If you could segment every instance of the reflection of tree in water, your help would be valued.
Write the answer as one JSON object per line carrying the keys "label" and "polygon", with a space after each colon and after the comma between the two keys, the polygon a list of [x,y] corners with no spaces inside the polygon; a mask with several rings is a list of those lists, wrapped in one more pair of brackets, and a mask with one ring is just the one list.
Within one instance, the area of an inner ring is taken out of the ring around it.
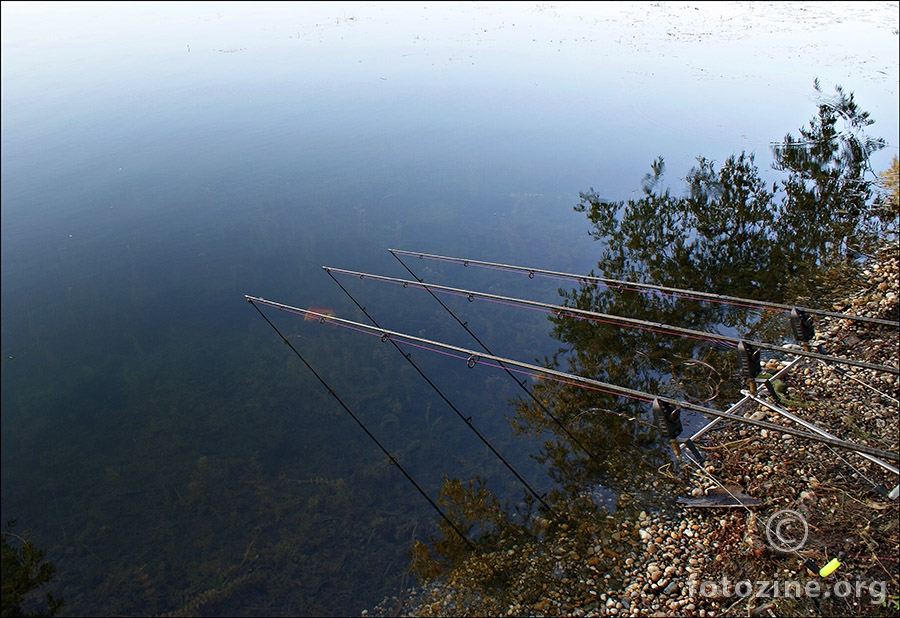
{"label": "reflection of tree in water", "polygon": [[[730,156],[721,166],[702,157],[687,176],[688,195],[679,197],[662,188],[664,161],[657,159],[645,179],[641,198],[618,202],[603,201],[593,189],[583,194],[575,210],[586,214],[601,251],[596,273],[601,278],[649,283],[767,301],[822,307],[824,290],[834,287],[839,265],[848,264],[851,246],[863,252],[897,231],[897,213],[872,191],[875,179],[868,158],[885,144],[864,134],[873,122],[839,86],[832,98],[821,97],[817,114],[796,138],[789,134],[773,150],[775,170],[782,176],[770,185],[764,180],[749,153]],[[550,464],[550,475],[559,484],[552,497],[570,512],[584,508],[591,488],[599,484],[619,494],[635,495],[669,458],[649,426],[649,403],[552,381],[534,383],[535,399],[519,398],[515,403],[514,430],[546,437],[539,459]],[[562,344],[557,353],[544,361],[548,367],[645,392],[723,408],[736,399],[740,385],[735,348],[566,316],[554,316],[552,334]],[[783,314],[734,304],[703,302],[667,294],[603,287],[584,279],[576,290],[558,290],[566,306],[704,331],[739,333],[742,337],[778,341],[787,331]],[[586,448],[578,448],[547,414],[549,409]]]}

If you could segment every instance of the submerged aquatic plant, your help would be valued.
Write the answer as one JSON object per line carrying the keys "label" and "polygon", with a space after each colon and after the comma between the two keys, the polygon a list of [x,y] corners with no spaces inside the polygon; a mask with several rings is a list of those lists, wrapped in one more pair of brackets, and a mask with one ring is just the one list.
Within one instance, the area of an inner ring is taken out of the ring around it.
{"label": "submerged aquatic plant", "polygon": [[2,616],[52,616],[57,614],[64,604],[64,600],[55,598],[49,592],[43,596],[47,607],[34,610],[23,609],[29,596],[52,579],[56,570],[55,564],[45,561],[46,551],[36,547],[24,536],[13,533],[12,528],[16,525],[16,520],[10,520],[2,534],[2,596]]}
{"label": "submerged aquatic plant", "polygon": [[[477,477],[464,481],[460,479],[446,477],[437,500],[438,504],[457,529],[452,529],[448,521],[439,521],[439,537],[429,537],[428,542],[418,541],[410,549],[411,565],[410,569],[422,582],[434,578],[471,553],[473,542],[479,551],[489,551],[496,548],[503,537],[512,534],[520,536],[526,532],[514,523],[510,516],[508,506],[502,505],[494,493],[487,488],[485,478]],[[472,543],[461,537],[457,530],[464,534]]]}

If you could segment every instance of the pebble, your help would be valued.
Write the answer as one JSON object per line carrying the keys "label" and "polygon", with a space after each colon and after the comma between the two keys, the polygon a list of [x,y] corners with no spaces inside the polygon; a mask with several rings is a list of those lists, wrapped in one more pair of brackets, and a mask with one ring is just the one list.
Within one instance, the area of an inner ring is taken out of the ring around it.
{"label": "pebble", "polygon": [[[553,537],[497,552],[498,567],[506,570],[517,603],[492,607],[483,572],[472,570],[471,579],[450,577],[434,584],[435,597],[416,596],[424,602],[404,608],[403,615],[456,614],[464,607],[467,614],[659,616],[667,615],[719,616],[737,610],[733,599],[705,597],[695,590],[701,580],[716,580],[734,568],[730,559],[738,555],[752,570],[754,542],[765,546],[765,540],[746,531],[762,524],[743,510],[680,509],[668,511],[648,507],[638,490],[620,494],[616,506],[618,523],[600,525],[578,542],[576,536],[585,532],[577,525],[561,524]],[[721,481],[739,484],[746,493],[764,501],[819,510],[834,509],[841,504],[827,488],[830,478],[821,465],[820,447],[790,434],[732,428],[727,432],[716,429],[707,434],[720,444],[735,443],[743,438],[761,436],[736,447],[731,478],[722,478],[721,451],[707,462],[706,472]],[[814,422],[836,421],[828,430],[846,435],[846,423],[852,421],[859,430],[880,438],[898,435],[897,410],[861,387],[852,396],[845,380],[838,379],[819,363],[790,371],[785,381],[793,380],[790,393],[813,402],[826,397],[831,405],[840,405],[840,414],[803,409],[803,416]],[[853,346],[842,343],[856,326],[850,320],[834,320],[817,325],[817,339],[849,356],[871,351],[870,362],[898,361],[897,333],[861,337]],[[837,304],[836,311],[847,311],[851,305],[868,312],[896,312],[900,264],[895,258],[887,271],[873,265],[871,276],[882,278],[859,296]],[[683,495],[699,497],[717,485],[695,468],[688,471]],[[896,397],[900,378],[887,375],[879,386]],[[780,422],[779,415],[756,409],[750,417]],[[785,462],[782,449],[789,442],[793,460]],[[870,381],[868,372],[853,372],[855,379]],[[778,573],[782,580],[797,578],[796,572]],[[782,364],[768,361],[765,368],[776,371]],[[555,571],[564,574],[557,578],[550,577]],[[844,538],[835,530],[835,539]],[[390,607],[378,615],[388,615]]]}

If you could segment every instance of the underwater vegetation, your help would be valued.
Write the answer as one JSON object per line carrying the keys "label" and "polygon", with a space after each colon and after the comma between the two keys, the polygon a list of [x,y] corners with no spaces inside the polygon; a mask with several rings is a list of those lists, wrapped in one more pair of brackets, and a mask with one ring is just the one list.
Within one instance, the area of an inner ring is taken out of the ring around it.
{"label": "underwater vegetation", "polygon": [[34,601],[39,595],[38,591],[53,578],[56,568],[54,564],[45,561],[46,551],[37,547],[24,536],[17,534],[12,531],[16,524],[15,520],[10,520],[2,532],[2,577],[0,600],[2,598],[2,616],[52,616],[58,614],[64,604],[64,599],[55,598],[51,593],[44,593],[42,603]]}

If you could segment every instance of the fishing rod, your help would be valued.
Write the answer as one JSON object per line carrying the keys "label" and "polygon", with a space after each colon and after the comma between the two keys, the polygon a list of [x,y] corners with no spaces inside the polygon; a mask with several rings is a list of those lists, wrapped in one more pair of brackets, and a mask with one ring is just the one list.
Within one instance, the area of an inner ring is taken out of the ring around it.
{"label": "fishing rod", "polygon": [[672,294],[690,299],[700,299],[752,308],[764,308],[775,309],[785,312],[795,309],[810,314],[891,326],[900,326],[900,321],[853,315],[830,311],[757,300],[665,286],[599,277],[591,275],[583,275],[522,266],[512,265],[472,259],[446,256],[395,249],[387,249],[393,254],[399,254],[417,257],[421,259],[428,259],[459,263],[465,266],[473,265],[503,270],[526,272],[531,279],[536,275],[601,283],[613,288],[641,290],[653,290]]}
{"label": "fishing rod", "polygon": [[748,345],[756,348],[792,354],[820,360],[831,363],[842,364],[889,373],[900,374],[900,368],[873,364],[846,358],[826,355],[799,348],[781,346],[719,334],[673,326],[661,323],[545,303],[434,284],[330,267],[325,267],[326,271],[331,271],[352,276],[399,284],[405,288],[412,287],[438,290],[465,297],[471,301],[478,298],[500,303],[531,307],[552,313],[559,317],[573,317],[634,327],[661,333],[688,337],[713,342],[717,341]]}
{"label": "fishing rod", "polygon": [[[496,449],[490,442],[472,423],[472,417],[464,415],[445,395],[412,359],[411,354],[405,353],[395,341],[389,340],[395,349],[401,354],[441,398],[475,434],[499,460],[550,513],[554,510],[544,501],[543,496],[536,491]],[[334,276],[331,272],[326,270],[332,279],[372,323],[376,327],[380,328],[379,324],[370,314]]]}
{"label": "fishing rod", "polygon": [[326,390],[361,428],[386,456],[391,464],[395,465],[406,478],[427,501],[438,514],[467,545],[472,551],[476,550],[476,546],[457,526],[428,495],[385,447],[381,443],[343,401],[321,376],[300,353],[296,348],[280,331],[274,324],[262,311],[254,301],[261,301],[246,295],[244,296],[263,318],[275,331],[285,344],[287,344],[298,358],[317,379]]}
{"label": "fishing rod", "polygon": [[[500,363],[501,366],[507,374],[556,424],[569,438],[573,443],[592,459],[596,462],[600,459],[594,452],[586,447],[569,429],[565,424],[544,405],[526,385],[526,381],[517,379],[506,366]],[[448,312],[461,327],[489,354],[493,354],[490,348],[469,328],[468,324],[460,319],[444,302],[427,287],[423,287],[432,296],[444,310]],[[415,274],[403,260],[396,255],[391,253],[400,263],[420,284],[423,280]]]}
{"label": "fishing rod", "polygon": [[656,401],[763,428],[788,434],[845,449],[893,460],[900,460],[900,454],[809,433],[762,420],[739,416],[685,401],[663,396],[659,396],[636,390],[507,358],[492,355],[395,331],[379,328],[353,321],[256,297],[246,297],[249,301],[269,306],[287,312],[317,320],[321,323],[328,323],[349,328],[355,331],[380,337],[383,342],[393,339],[413,346],[432,351],[436,348],[447,350],[446,355],[464,360],[470,369],[484,360],[489,361],[486,365],[500,368],[496,363],[503,363],[523,369],[522,373],[532,376],[542,376],[564,383],[579,386],[645,402]]}
{"label": "fishing rod", "polygon": [[[507,366],[500,361],[499,365],[511,380],[530,397],[530,398],[568,437],[572,444],[578,448],[596,463],[601,463],[601,458],[578,439],[572,432],[534,393],[527,385],[527,380],[517,378]],[[436,294],[426,287],[424,288],[429,294],[481,347],[487,354],[494,354],[492,350],[473,332],[466,321],[462,321]],[[405,270],[419,282],[424,281],[397,255],[392,253],[393,257],[403,266]],[[640,452],[640,457],[647,462],[646,453]],[[606,409],[606,412],[619,416],[624,416]],[[575,419],[585,412],[583,410]]]}

